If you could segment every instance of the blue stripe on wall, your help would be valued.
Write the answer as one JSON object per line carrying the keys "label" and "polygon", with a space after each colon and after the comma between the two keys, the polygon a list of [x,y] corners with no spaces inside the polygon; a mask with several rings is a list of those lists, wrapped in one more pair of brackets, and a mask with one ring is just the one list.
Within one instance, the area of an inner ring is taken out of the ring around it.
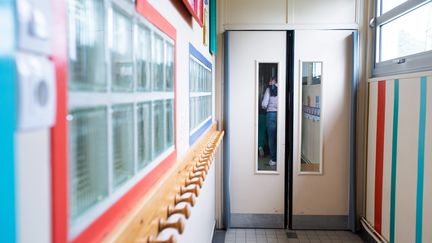
{"label": "blue stripe on wall", "polygon": [[210,69],[212,69],[212,65],[211,62],[204,57],[190,42],[189,44],[189,53],[196,58],[206,66]]}
{"label": "blue stripe on wall", "polygon": [[394,82],[394,105],[393,124],[392,147],[392,158],[391,177],[391,181],[390,204],[390,243],[394,243],[395,227],[395,207],[396,187],[396,183],[397,161],[397,152],[398,134],[399,100],[399,81],[397,78]]}
{"label": "blue stripe on wall", "polygon": [[0,11],[2,20],[0,22],[0,30],[2,34],[0,46],[0,74],[1,78],[0,83],[0,135],[0,153],[1,157],[0,164],[0,193],[1,197],[0,204],[0,232],[1,242],[17,242],[16,229],[16,207],[15,184],[14,147],[14,135],[16,123],[15,71],[14,49],[15,41],[15,21],[14,17],[15,9],[15,0],[5,0],[0,3]]}
{"label": "blue stripe on wall", "polygon": [[426,77],[421,77],[420,100],[419,130],[418,143],[418,164],[417,187],[416,210],[416,243],[422,243],[422,234],[423,212],[423,195],[424,173],[424,158],[425,136],[426,109],[427,87],[427,81]]}
{"label": "blue stripe on wall", "polygon": [[210,117],[202,126],[191,135],[190,134],[189,140],[189,144],[191,145],[195,143],[202,134],[211,126],[212,122],[212,118]]}

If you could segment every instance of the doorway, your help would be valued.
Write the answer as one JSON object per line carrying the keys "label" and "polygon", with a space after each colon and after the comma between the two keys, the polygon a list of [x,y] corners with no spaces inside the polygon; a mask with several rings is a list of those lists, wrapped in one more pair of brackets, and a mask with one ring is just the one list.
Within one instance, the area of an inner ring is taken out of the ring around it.
{"label": "doorway", "polygon": [[[229,47],[225,54],[227,59],[225,74],[226,115],[226,143],[228,147],[224,159],[229,165],[229,191],[225,198],[230,198],[230,222],[229,227],[236,228],[285,228],[286,222],[286,192],[285,129],[286,89],[286,57],[287,31],[229,31],[226,35],[226,42]],[[274,147],[271,141],[274,137]]]}

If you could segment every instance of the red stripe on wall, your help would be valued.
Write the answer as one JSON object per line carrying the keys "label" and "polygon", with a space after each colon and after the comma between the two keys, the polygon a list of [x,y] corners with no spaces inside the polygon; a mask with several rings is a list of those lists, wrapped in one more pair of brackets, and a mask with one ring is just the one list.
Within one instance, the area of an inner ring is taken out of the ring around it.
{"label": "red stripe on wall", "polygon": [[53,11],[52,12],[54,18],[53,25],[53,33],[57,33],[53,37],[53,54],[51,58],[55,66],[56,84],[56,90],[57,94],[56,99],[57,105],[55,121],[55,125],[51,130],[51,165],[52,215],[52,242],[59,243],[63,243],[68,241],[68,188],[67,184],[68,180],[68,159],[67,152],[68,144],[67,140],[68,134],[66,117],[67,115],[67,46],[66,37],[66,1],[52,0]]}
{"label": "red stripe on wall", "polygon": [[176,38],[176,30],[173,25],[172,25],[147,1],[149,0],[138,0],[137,3],[137,12],[144,16],[146,19],[175,41]]}
{"label": "red stripe on wall", "polygon": [[376,158],[375,181],[375,189],[374,220],[374,224],[375,230],[379,233],[381,233],[382,223],[382,205],[383,171],[384,145],[385,114],[385,108],[386,86],[386,81],[382,80],[378,82],[378,95],[377,120],[376,143]]}

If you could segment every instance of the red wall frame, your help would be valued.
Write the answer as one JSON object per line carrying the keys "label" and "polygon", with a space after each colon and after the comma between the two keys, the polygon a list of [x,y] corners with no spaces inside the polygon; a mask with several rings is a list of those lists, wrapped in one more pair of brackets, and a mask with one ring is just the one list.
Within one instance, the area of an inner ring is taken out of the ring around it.
{"label": "red wall frame", "polygon": [[[67,7],[65,1],[52,0],[54,19],[54,32],[60,34],[54,35],[54,52],[51,58],[55,64],[57,83],[57,106],[56,121],[54,126],[51,130],[52,204],[52,241],[56,243],[62,243],[71,242],[78,243],[99,242],[118,224],[121,219],[152,187],[162,176],[177,160],[176,149],[156,167],[114,204],[74,239],[69,240],[68,234],[69,230],[68,183],[68,133],[66,117],[68,113],[67,98],[67,37],[66,28],[67,24],[66,11]],[[171,38],[174,42],[174,146],[176,147],[176,139],[177,135],[176,122],[176,89],[176,59],[176,29],[146,0],[137,0],[136,10],[151,23]]]}
{"label": "red wall frame", "polygon": [[194,6],[191,5],[189,1],[190,0],[182,0],[182,1],[188,10],[191,14],[196,20],[201,27],[203,26],[203,0],[195,0],[194,2]]}

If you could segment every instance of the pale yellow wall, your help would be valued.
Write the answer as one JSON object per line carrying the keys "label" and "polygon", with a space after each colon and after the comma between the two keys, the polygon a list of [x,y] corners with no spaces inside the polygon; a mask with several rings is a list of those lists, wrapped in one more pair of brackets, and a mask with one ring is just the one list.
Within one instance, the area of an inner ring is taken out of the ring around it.
{"label": "pale yellow wall", "polygon": [[328,0],[324,1],[320,0],[271,0],[267,1],[257,0],[220,0],[222,9],[223,26],[227,29],[235,29],[274,28],[278,29],[295,28],[352,28],[357,28],[359,24],[359,7],[363,0]]}

